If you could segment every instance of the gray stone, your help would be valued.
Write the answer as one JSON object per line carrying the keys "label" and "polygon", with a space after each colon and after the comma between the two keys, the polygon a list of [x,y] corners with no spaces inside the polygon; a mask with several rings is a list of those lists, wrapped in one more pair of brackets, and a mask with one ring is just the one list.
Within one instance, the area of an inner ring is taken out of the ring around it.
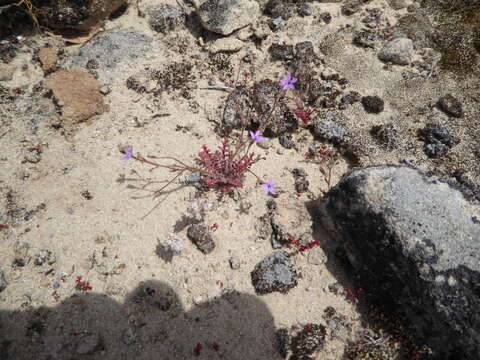
{"label": "gray stone", "polygon": [[167,33],[173,30],[177,27],[182,24],[185,19],[185,15],[183,11],[177,8],[170,5],[160,5],[160,6],[148,9],[147,14],[148,18],[148,22],[151,28],[155,31],[162,33]]}
{"label": "gray stone", "polygon": [[394,166],[383,166],[356,170],[346,175],[327,195],[322,205],[320,219],[343,248],[359,280],[359,284],[373,295],[370,299],[408,320],[417,339],[434,350],[433,358],[477,359],[480,352],[480,295],[480,225],[473,220],[480,217],[480,208],[470,203],[460,191],[443,181],[429,177],[417,169]]}
{"label": "gray stone", "polygon": [[236,257],[233,256],[229,258],[229,264],[231,268],[231,269],[236,270],[240,269],[241,265],[240,260]]}
{"label": "gray stone", "polygon": [[210,253],[215,247],[215,243],[207,227],[203,225],[199,224],[190,225],[187,231],[187,235],[197,247],[201,251],[206,254]]}
{"label": "gray stone", "polygon": [[22,242],[16,241],[13,247],[14,253],[14,258],[13,265],[16,266],[22,267],[26,265],[29,261],[30,257],[28,253],[30,246],[27,242]]}
{"label": "gray stone", "polygon": [[244,27],[256,21],[256,20],[260,15],[260,8],[258,3],[254,0],[207,0],[200,5],[197,9],[197,13],[204,28],[210,31],[224,35],[228,35],[239,29]]}
{"label": "gray stone", "polygon": [[385,62],[390,62],[399,65],[408,65],[411,61],[414,54],[413,42],[409,38],[399,37],[391,40],[387,42],[377,55],[379,59]]}
{"label": "gray stone", "polygon": [[248,92],[240,89],[237,89],[230,93],[227,99],[224,110],[223,115],[223,125],[230,128],[233,128],[242,126],[241,120],[243,113],[248,111],[246,110],[250,108],[250,101]]}
{"label": "gray stone", "polygon": [[255,266],[255,267],[251,274],[252,283],[257,294],[265,294],[277,291],[277,292],[286,293],[298,284],[297,278],[298,278],[297,272],[294,267],[287,252],[283,251],[277,251],[267,257]]}
{"label": "gray stone", "polygon": [[385,147],[389,149],[393,149],[397,147],[400,141],[399,139],[398,132],[395,126],[391,122],[386,124],[379,125],[372,127],[371,134],[379,140]]}
{"label": "gray stone", "polygon": [[448,129],[437,124],[431,123],[427,123],[425,128],[420,130],[420,135],[424,138],[426,143],[425,148],[426,154],[430,157],[438,157],[444,154],[460,142],[460,140],[454,136],[450,134]]}
{"label": "gray stone", "polygon": [[258,146],[263,149],[267,149],[271,147],[272,145],[272,143],[270,139],[264,138],[263,140],[256,142],[257,146]]}
{"label": "gray stone", "polygon": [[113,81],[117,76],[117,67],[121,64],[126,65],[152,52],[152,38],[131,28],[115,31],[107,32],[96,37],[91,40],[81,48],[80,52],[66,65],[70,67],[73,66],[86,68],[90,60],[95,60],[95,67],[101,81],[109,83]]}
{"label": "gray stone", "polygon": [[8,285],[8,283],[5,277],[5,275],[3,269],[0,269],[0,293],[4,291]]}
{"label": "gray stone", "polygon": [[456,98],[452,95],[451,94],[447,94],[439,99],[438,104],[439,108],[448,115],[454,117],[459,118],[463,116],[464,115],[463,108],[463,104]]}
{"label": "gray stone", "polygon": [[300,5],[299,4],[298,11],[297,9],[299,15],[303,17],[310,16],[313,14],[313,9],[310,3],[307,2]]}
{"label": "gray stone", "polygon": [[356,32],[353,39],[353,43],[358,46],[366,48],[375,48],[376,44],[379,40],[379,36],[372,31],[362,29],[362,30]]}
{"label": "gray stone", "polygon": [[56,258],[54,254],[48,250],[42,250],[37,254],[35,255],[34,264],[38,266],[40,266],[47,262],[50,266],[56,262]]}
{"label": "gray stone", "polygon": [[269,22],[269,27],[270,27],[272,31],[276,31],[285,25],[285,20],[280,16],[273,19]]}
{"label": "gray stone", "polygon": [[336,144],[343,143],[345,139],[346,131],[343,125],[340,124],[333,120],[328,120],[314,125],[313,130],[315,136],[323,140],[326,140]]}

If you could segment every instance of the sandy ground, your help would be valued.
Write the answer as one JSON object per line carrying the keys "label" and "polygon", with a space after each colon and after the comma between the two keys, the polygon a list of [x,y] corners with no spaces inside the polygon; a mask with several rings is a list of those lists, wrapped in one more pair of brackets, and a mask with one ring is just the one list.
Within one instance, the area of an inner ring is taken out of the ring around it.
{"label": "sandy ground", "polygon": [[[24,43],[21,54],[12,62],[17,68],[12,80],[3,84],[10,89],[25,86],[26,90],[12,102],[3,104],[0,137],[0,189],[3,199],[0,209],[0,223],[10,226],[0,231],[0,266],[9,285],[0,294],[1,334],[15,340],[9,349],[13,359],[158,359],[194,358],[195,344],[203,343],[200,358],[259,359],[280,359],[273,340],[275,330],[325,322],[324,311],[330,305],[352,325],[347,341],[354,341],[362,328],[361,315],[346,291],[332,292],[328,286],[340,282],[346,287],[351,286],[331,259],[327,264],[316,264],[323,255],[322,247],[297,255],[292,259],[301,275],[297,286],[285,294],[256,295],[249,275],[256,264],[273,251],[269,240],[261,237],[258,228],[269,198],[251,175],[235,196],[219,198],[214,192],[200,193],[193,187],[173,183],[169,192],[153,200],[150,192],[172,177],[166,168],[149,172],[149,167],[133,161],[122,161],[119,146],[130,145],[143,155],[174,156],[191,164],[204,143],[215,149],[220,139],[214,131],[227,97],[225,92],[195,89],[196,86],[211,84],[232,86],[241,58],[253,53],[257,79],[277,79],[287,71],[281,63],[270,60],[267,50],[270,43],[312,41],[316,48],[328,34],[333,41],[325,45],[326,63],[349,80],[348,88],[364,95],[378,95],[386,99],[386,109],[379,115],[367,115],[358,102],[344,112],[354,133],[367,134],[372,125],[404,117],[406,112],[448,90],[458,90],[458,83],[445,76],[414,84],[403,79],[400,66],[386,72],[374,52],[352,46],[350,29],[358,26],[361,17],[340,16],[340,4],[313,3],[313,9],[331,12],[334,20],[327,26],[312,17],[293,17],[282,31],[271,33],[259,49],[249,40],[239,52],[229,55],[229,71],[205,70],[205,50],[195,33],[183,28],[166,35],[154,33],[132,5],[121,17],[105,23],[104,32],[132,28],[153,38],[147,55],[119,64],[108,79],[99,80],[111,89],[103,98],[110,110],[79,125],[58,130],[51,126],[61,117],[51,99],[38,94],[34,86],[44,80],[44,74],[32,53],[45,43],[58,44],[58,40],[39,34]],[[317,165],[305,162],[304,154],[312,137],[308,131],[300,130],[293,135],[299,149],[283,149],[276,139],[268,149],[253,148],[266,159],[251,168],[262,179],[272,178],[279,185],[278,220],[291,235],[298,236],[307,233],[324,243],[324,236],[315,226],[308,208],[326,186]],[[179,60],[191,60],[195,65],[190,83],[190,99],[185,99],[175,90],[160,95],[138,94],[125,86],[126,80],[146,68],[159,69]],[[422,142],[409,139],[404,147],[389,153],[363,135],[359,135],[358,144],[363,146],[357,165],[396,162],[406,159],[428,170],[438,167],[422,153]],[[213,233],[217,248],[205,256],[188,239],[180,221],[192,203],[201,200],[213,206],[204,219],[206,226],[219,226]],[[156,289],[156,294],[166,294],[175,309],[164,312],[130,300],[147,287]],[[340,359],[348,342],[331,337],[329,329],[325,348],[314,355],[314,359]],[[174,231],[185,243],[182,253],[167,262],[158,253]],[[291,171],[301,167],[307,171],[311,193],[297,196]],[[97,330],[104,345],[84,354],[75,341],[86,338]],[[383,1],[372,1],[367,7],[381,7],[392,25],[406,10],[394,11]],[[49,250],[57,258],[53,264],[34,265],[34,257],[42,250]],[[13,266],[15,250],[27,243],[26,266]],[[352,167],[344,158],[333,172],[333,184]],[[47,316],[47,329],[26,330],[25,325]],[[83,294],[75,288],[75,279],[79,276],[90,283],[92,289]],[[64,47],[64,64],[81,49],[81,45]],[[398,123],[404,133],[414,132],[415,119]],[[33,163],[26,159],[33,148],[40,149],[40,161]],[[246,39],[253,30],[245,28],[233,37]],[[234,270],[230,265],[231,258],[241,266]]]}

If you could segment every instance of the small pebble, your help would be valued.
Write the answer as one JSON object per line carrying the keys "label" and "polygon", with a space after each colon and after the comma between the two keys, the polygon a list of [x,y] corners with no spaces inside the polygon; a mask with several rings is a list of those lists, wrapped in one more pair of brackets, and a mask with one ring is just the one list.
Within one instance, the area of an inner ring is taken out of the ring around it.
{"label": "small pebble", "polygon": [[271,147],[272,145],[272,143],[270,139],[265,139],[261,141],[258,141],[256,145],[263,149],[267,149]]}
{"label": "small pebble", "polygon": [[383,111],[384,109],[384,100],[377,96],[363,96],[361,100],[363,106],[366,112],[370,113],[377,114]]}
{"label": "small pebble", "polygon": [[236,270],[240,269],[240,262],[238,258],[232,256],[232,257],[229,258],[229,262],[231,269]]}

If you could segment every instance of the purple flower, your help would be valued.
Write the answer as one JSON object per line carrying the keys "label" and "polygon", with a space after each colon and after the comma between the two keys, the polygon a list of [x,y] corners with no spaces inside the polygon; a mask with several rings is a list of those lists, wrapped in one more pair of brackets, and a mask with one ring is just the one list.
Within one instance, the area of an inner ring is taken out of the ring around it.
{"label": "purple flower", "polygon": [[295,85],[294,85],[297,81],[298,79],[294,77],[289,73],[286,73],[288,74],[284,77],[280,79],[280,84],[283,85],[283,90],[294,89],[295,89]]}
{"label": "purple flower", "polygon": [[133,157],[133,147],[131,146],[129,146],[125,148],[121,151],[124,153],[124,157],[122,157],[122,160],[126,161]]}
{"label": "purple flower", "polygon": [[250,131],[249,132],[250,137],[253,142],[259,142],[265,140],[265,138],[260,135],[260,131],[257,130],[256,132]]}
{"label": "purple flower", "polygon": [[265,188],[265,190],[267,195],[276,195],[275,187],[277,187],[277,184],[274,184],[271,178],[265,183],[261,185]]}

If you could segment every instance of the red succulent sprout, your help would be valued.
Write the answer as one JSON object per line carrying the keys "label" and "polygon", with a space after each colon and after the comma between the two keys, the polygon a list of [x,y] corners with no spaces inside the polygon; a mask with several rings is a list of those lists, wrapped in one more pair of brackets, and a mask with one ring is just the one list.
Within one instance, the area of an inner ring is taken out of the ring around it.
{"label": "red succulent sprout", "polygon": [[308,125],[310,123],[312,115],[317,111],[314,109],[306,109],[302,106],[301,105],[296,107],[293,111],[294,115],[302,121],[304,125]]}
{"label": "red succulent sprout", "polygon": [[229,193],[235,188],[242,187],[244,182],[245,174],[249,170],[252,165],[262,158],[252,153],[239,154],[239,151],[233,151],[230,145],[230,140],[225,138],[217,150],[213,153],[205,144],[202,150],[198,155],[197,162],[202,168],[202,178],[206,187],[211,188],[218,188],[224,193]]}
{"label": "red succulent sprout", "polygon": [[75,281],[75,289],[81,291],[87,291],[92,290],[92,288],[88,281],[83,281],[81,276],[78,276]]}

